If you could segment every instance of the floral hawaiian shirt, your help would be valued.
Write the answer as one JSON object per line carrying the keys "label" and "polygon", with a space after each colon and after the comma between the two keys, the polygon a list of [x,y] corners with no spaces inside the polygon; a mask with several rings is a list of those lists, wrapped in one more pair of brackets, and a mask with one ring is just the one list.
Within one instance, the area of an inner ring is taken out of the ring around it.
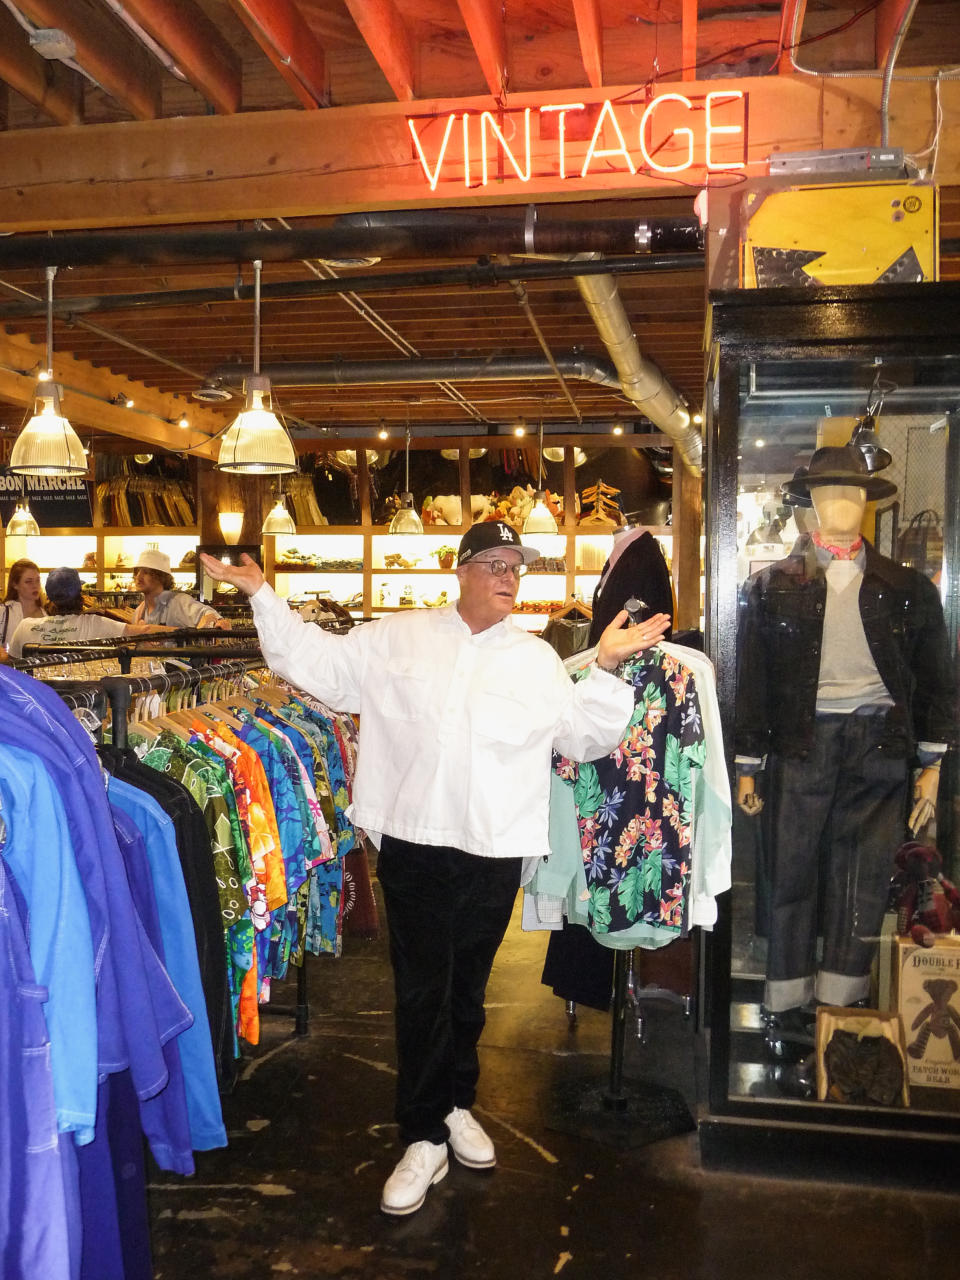
{"label": "floral hawaiian shirt", "polygon": [[[589,901],[590,928],[596,933],[623,932],[641,923],[677,934],[683,932],[686,892],[689,881],[693,786],[692,770],[703,767],[705,755],[704,735],[693,673],[679,661],[654,648],[624,666],[621,677],[634,687],[635,708],[620,744],[610,755],[581,765],[555,754],[554,771],[573,786]],[[587,674],[585,670],[573,674],[575,681]]]}

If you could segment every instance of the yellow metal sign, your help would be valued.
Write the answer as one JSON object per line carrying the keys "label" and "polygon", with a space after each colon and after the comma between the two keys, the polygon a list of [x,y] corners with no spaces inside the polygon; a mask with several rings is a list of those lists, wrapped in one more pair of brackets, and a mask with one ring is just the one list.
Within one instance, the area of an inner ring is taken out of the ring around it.
{"label": "yellow metal sign", "polygon": [[934,184],[907,181],[884,183],[863,182],[846,185],[804,185],[777,191],[761,191],[747,197],[746,224],[741,246],[741,285],[752,288],[760,287],[922,282],[938,279],[938,192]]}

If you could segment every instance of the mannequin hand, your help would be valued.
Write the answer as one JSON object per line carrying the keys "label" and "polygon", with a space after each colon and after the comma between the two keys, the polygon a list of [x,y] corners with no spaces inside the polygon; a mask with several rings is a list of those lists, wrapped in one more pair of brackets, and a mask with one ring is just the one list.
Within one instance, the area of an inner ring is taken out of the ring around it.
{"label": "mannequin hand", "polygon": [[623,626],[629,619],[628,613],[622,609],[602,633],[598,646],[596,662],[604,670],[611,671],[621,662],[658,643],[663,637],[671,622],[670,616],[662,613],[653,615],[639,624]]}
{"label": "mannequin hand", "polygon": [[737,805],[746,816],[755,817],[760,813],[764,803],[761,797],[756,793],[754,776],[749,775],[739,775],[737,781]]}
{"label": "mannequin hand", "polygon": [[920,771],[915,782],[913,795],[914,803],[908,821],[908,827],[914,836],[935,817],[940,773],[939,766],[928,766]]}
{"label": "mannequin hand", "polygon": [[228,564],[206,553],[200,553],[199,559],[211,577],[218,581],[226,581],[247,595],[253,595],[265,581],[264,576],[259,567],[246,553],[242,553],[240,565]]}

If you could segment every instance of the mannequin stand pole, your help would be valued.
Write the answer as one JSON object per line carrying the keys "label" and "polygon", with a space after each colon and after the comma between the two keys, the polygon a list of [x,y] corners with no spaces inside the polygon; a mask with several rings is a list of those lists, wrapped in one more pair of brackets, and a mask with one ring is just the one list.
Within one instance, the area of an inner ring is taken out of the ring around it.
{"label": "mannequin stand pole", "polygon": [[550,1128],[626,1149],[640,1147],[695,1130],[696,1124],[679,1090],[653,1082],[624,1080],[628,979],[633,954],[629,950],[617,951],[615,958],[609,1075],[603,1084],[582,1076],[562,1081],[557,1088],[557,1112],[548,1123]]}

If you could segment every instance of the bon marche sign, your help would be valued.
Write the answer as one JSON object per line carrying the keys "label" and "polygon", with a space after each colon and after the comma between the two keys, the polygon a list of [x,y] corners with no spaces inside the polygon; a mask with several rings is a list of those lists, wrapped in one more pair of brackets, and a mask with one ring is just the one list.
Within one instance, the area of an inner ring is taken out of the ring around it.
{"label": "bon marche sign", "polygon": [[747,167],[748,94],[741,90],[719,90],[693,96],[674,91],[636,99],[604,100],[598,103],[577,101],[490,111],[451,111],[443,115],[416,115],[405,118],[424,183],[432,193],[453,183],[468,189],[505,184],[553,181],[573,194],[580,185],[593,186],[597,179],[617,175],[625,185],[654,176],[691,184],[710,174],[735,173]]}
{"label": "bon marche sign", "polygon": [[92,523],[89,483],[82,477],[40,477],[11,475],[5,468],[0,471],[0,521],[5,526],[11,517],[18,502],[25,496],[29,503],[30,509],[40,528],[90,527]]}

